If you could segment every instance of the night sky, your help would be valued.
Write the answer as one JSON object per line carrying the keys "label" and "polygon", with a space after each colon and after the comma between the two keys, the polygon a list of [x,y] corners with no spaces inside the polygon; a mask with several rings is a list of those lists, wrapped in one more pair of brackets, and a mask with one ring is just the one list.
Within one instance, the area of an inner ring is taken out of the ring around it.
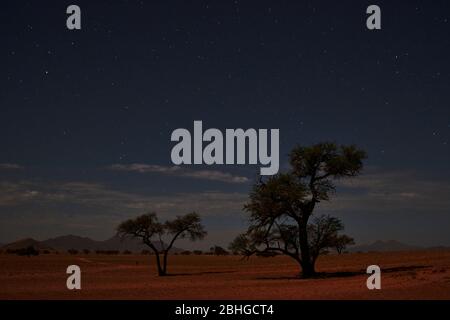
{"label": "night sky", "polygon": [[[318,213],[328,213],[341,217],[348,233],[359,243],[393,239],[412,244],[429,246],[450,244],[450,3],[446,1],[78,1],[4,1],[0,11],[0,242],[4,243],[25,237],[40,239],[73,233],[102,241],[113,235],[115,226],[122,220],[155,210],[163,220],[197,209],[210,235],[194,247],[207,248],[214,244],[227,245],[235,235],[246,228],[246,216],[241,210],[259,170],[259,165],[187,166],[176,172],[171,169],[171,132],[179,127],[193,130],[193,120],[202,120],[205,128],[280,128],[280,171],[288,169],[287,153],[297,144],[308,145],[329,140],[344,144],[355,143],[369,153],[362,176],[340,183],[332,201],[319,207]],[[382,12],[382,30],[371,31],[366,28],[366,7],[371,4],[380,5]],[[66,27],[66,7],[71,4],[80,5],[82,14],[82,30],[69,31]]]}

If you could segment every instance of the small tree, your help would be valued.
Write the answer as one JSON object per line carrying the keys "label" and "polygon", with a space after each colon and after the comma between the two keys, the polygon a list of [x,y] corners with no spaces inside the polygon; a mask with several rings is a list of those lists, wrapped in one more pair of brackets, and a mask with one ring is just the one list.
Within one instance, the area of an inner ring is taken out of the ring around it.
{"label": "small tree", "polygon": [[346,235],[340,235],[339,237],[338,235],[334,241],[335,242],[334,246],[336,250],[338,253],[339,254],[343,253],[347,246],[353,245],[355,244],[354,239]]}
{"label": "small tree", "polygon": [[[123,222],[117,227],[118,234],[123,238],[129,236],[134,238],[138,238],[154,252],[159,276],[163,276],[167,275],[167,260],[168,254],[177,239],[189,238],[192,241],[203,239],[207,233],[206,232],[197,213],[193,212],[182,216],[177,216],[174,220],[160,223],[155,213],[150,213],[142,215],[134,219],[130,219]],[[160,256],[162,254],[162,262]],[[165,238],[168,242],[164,241]]]}
{"label": "small tree", "polygon": [[20,256],[26,256],[28,257],[35,256],[39,255],[39,250],[38,250],[33,246],[29,246],[25,248],[16,249],[18,250],[13,250],[13,252]]}
{"label": "small tree", "polygon": [[327,216],[323,216],[315,220],[310,225],[309,220],[318,204],[323,201],[329,201],[332,194],[335,190],[335,180],[358,175],[362,168],[362,160],[366,158],[366,153],[354,146],[339,146],[334,143],[325,142],[309,147],[296,147],[290,154],[290,162],[292,169],[287,173],[281,173],[265,179],[261,178],[254,186],[248,203],[243,207],[250,215],[250,225],[246,233],[237,237],[230,246],[231,250],[249,256],[256,253],[266,251],[282,253],[294,259],[301,266],[303,278],[312,277],[315,273],[315,263],[318,256],[328,248],[333,247],[332,240],[343,227],[338,219]]}
{"label": "small tree", "polygon": [[213,254],[218,256],[225,255],[229,255],[229,252],[227,251],[223,248],[219,246],[213,246],[215,247],[211,247],[210,249]]}
{"label": "small tree", "polygon": [[68,249],[67,252],[72,255],[77,255],[79,251],[76,249],[75,249],[71,248],[73,249]]}

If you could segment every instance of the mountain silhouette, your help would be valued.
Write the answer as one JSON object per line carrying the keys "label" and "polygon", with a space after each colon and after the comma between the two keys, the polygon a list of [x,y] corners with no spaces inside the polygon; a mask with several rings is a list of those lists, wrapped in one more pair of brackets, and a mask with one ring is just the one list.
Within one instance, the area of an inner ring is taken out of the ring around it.
{"label": "mountain silhouette", "polygon": [[31,238],[24,238],[26,239],[21,239],[11,243],[2,246],[1,249],[4,250],[16,250],[26,248],[31,246],[35,248],[37,250],[51,250],[52,248],[48,246],[41,242]]}
{"label": "mountain silhouette", "polygon": [[[116,250],[123,251],[127,250],[133,252],[138,253],[144,250],[150,250],[150,248],[144,244],[138,239],[128,238],[122,239],[116,235],[104,241],[99,241],[88,238],[75,235],[65,235],[40,241],[30,238],[23,239],[4,245],[0,247],[3,250],[11,249],[14,250],[24,248],[31,246],[38,250],[49,250],[66,251],[70,249],[82,250],[87,249],[91,251],[100,250]],[[173,247],[170,252],[172,253],[184,251],[183,249]],[[158,242],[152,242],[159,250],[162,245]]]}
{"label": "mountain silhouette", "polygon": [[349,247],[348,251],[353,252],[378,252],[401,251],[412,251],[416,250],[425,249],[423,247],[415,246],[407,244],[394,240],[382,241],[383,240],[378,240],[370,244],[366,244]]}
{"label": "mountain silhouette", "polygon": [[66,236],[61,236],[42,241],[42,243],[56,250],[63,250],[74,249],[81,250],[85,249],[92,250],[100,250],[101,241],[96,241],[86,237],[82,237],[74,235],[64,235]]}

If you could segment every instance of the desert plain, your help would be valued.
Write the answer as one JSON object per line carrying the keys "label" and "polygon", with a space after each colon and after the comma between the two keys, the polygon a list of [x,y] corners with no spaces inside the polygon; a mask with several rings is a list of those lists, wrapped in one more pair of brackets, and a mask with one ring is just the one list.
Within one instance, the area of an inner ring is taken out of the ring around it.
{"label": "desert plain", "polygon": [[[247,260],[237,256],[183,255],[173,255],[169,257],[168,271],[171,275],[164,277],[157,277],[154,256],[149,255],[101,255],[95,254],[79,255],[57,254],[44,254],[34,257],[26,257],[4,254],[0,254],[0,299],[181,299],[347,299],[450,299],[450,250],[423,250],[409,252],[355,253],[321,256],[317,264],[318,277],[313,279],[299,279],[299,267],[289,257],[279,256],[269,258],[253,257]],[[66,267],[74,264],[81,268],[81,290],[68,290],[66,286]],[[367,267],[374,264],[381,266],[381,290],[368,290],[366,284],[368,276],[365,272]]]}

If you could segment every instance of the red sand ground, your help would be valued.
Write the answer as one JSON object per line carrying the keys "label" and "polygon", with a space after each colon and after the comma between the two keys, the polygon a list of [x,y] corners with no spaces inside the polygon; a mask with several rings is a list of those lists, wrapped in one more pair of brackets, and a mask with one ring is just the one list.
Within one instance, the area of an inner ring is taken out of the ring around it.
{"label": "red sand ground", "polygon": [[[108,256],[104,255],[42,255],[31,258],[0,254],[0,299],[450,299],[450,251],[418,251],[413,252],[379,253],[332,255],[321,257],[318,262],[318,271],[327,273],[323,278],[306,280],[296,278],[299,270],[296,264],[286,257],[241,259],[235,256],[224,257],[206,256],[169,256],[169,272],[173,275],[166,277],[157,277],[153,256],[135,255]],[[367,290],[365,268],[373,263],[382,267],[382,290]],[[69,291],[66,287],[66,267],[71,264],[80,265],[82,272],[82,290]]]}

